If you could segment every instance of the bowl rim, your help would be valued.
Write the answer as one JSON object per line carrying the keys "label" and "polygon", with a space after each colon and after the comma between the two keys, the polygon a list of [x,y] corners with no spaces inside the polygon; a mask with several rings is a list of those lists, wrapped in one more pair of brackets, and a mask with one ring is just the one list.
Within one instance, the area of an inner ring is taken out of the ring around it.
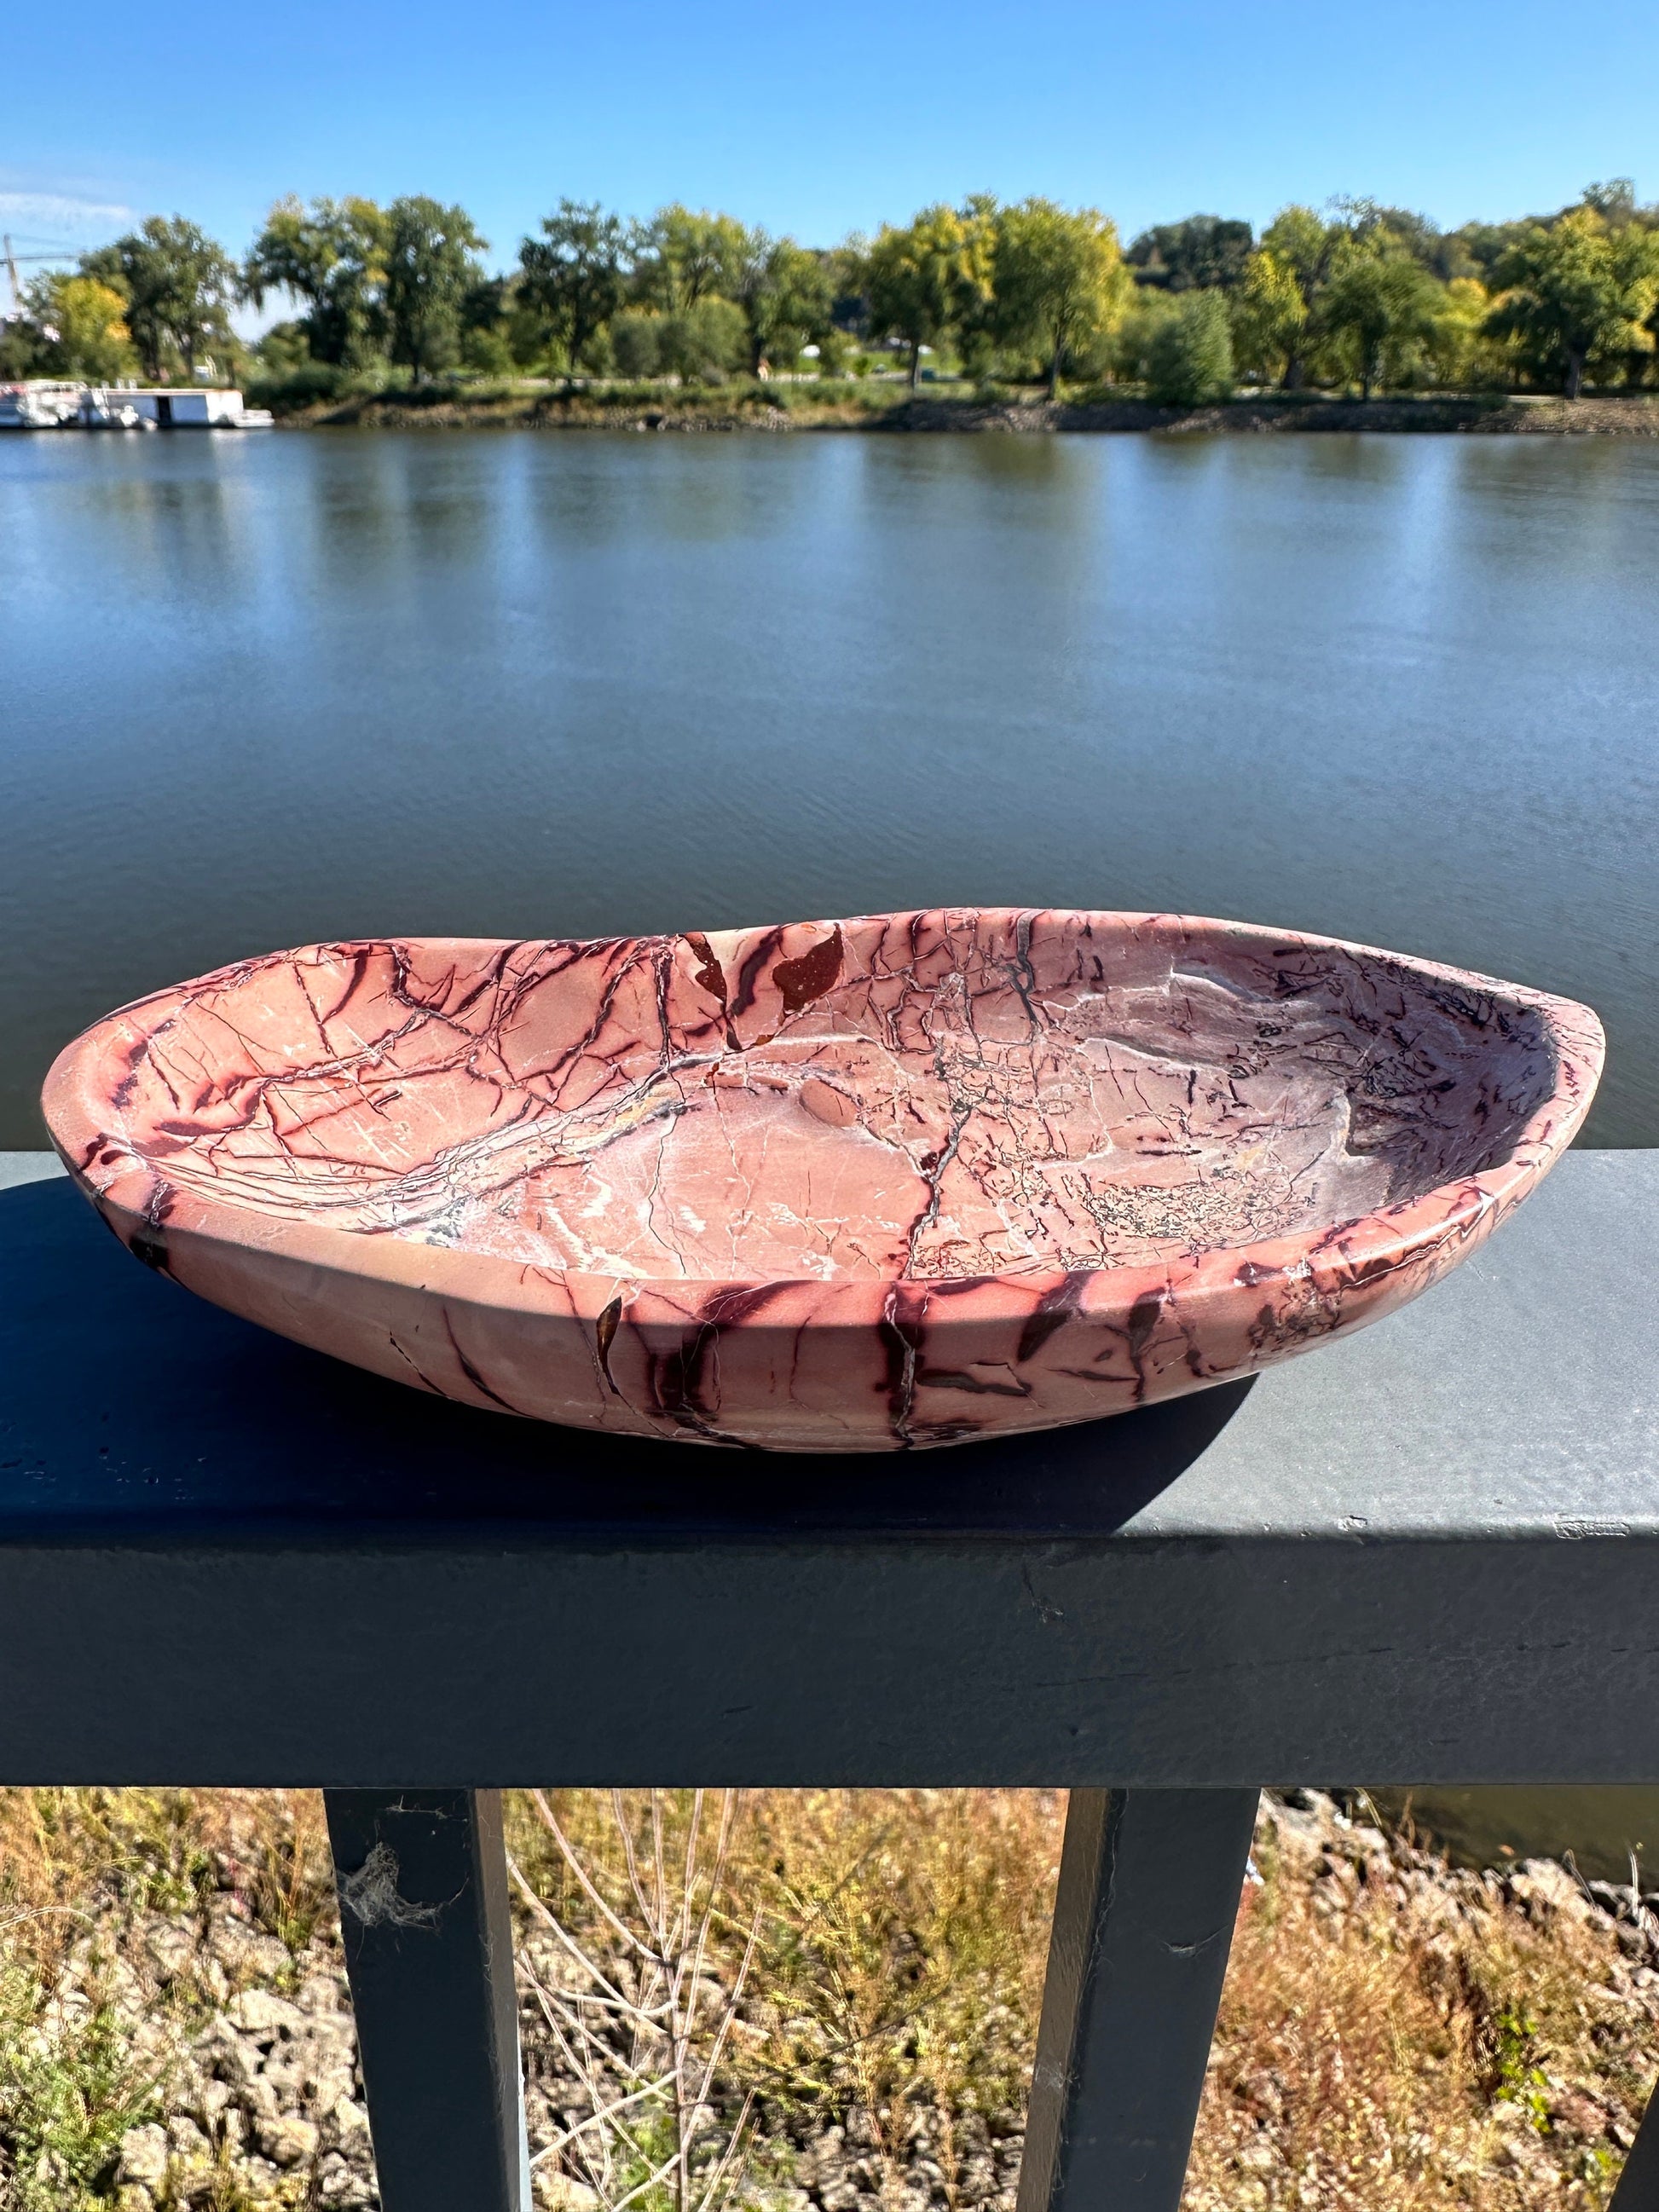
{"label": "bowl rim", "polygon": [[[173,1183],[104,1127],[108,1097],[96,1079],[118,1027],[202,988],[287,959],[412,945],[495,952],[514,945],[625,946],[684,940],[685,931],[598,938],[489,939],[405,933],[320,941],[236,961],[127,1002],[89,1025],[58,1054],[43,1087],[41,1106],[53,1145],[75,1182],[125,1243],[166,1272],[165,1249],[176,1243],[214,1246],[410,1288],[463,1307],[558,1316],[596,1325],[617,1302],[705,1320],[724,1304],[720,1326],[766,1325],[783,1293],[800,1293],[775,1320],[793,1332],[804,1302],[816,1327],[869,1328],[872,1310],[962,1299],[977,1318],[1022,1317],[1063,1296],[1083,1306],[1126,1309],[1154,1292],[1189,1302],[1251,1290],[1275,1275],[1303,1279],[1312,1291],[1337,1293],[1375,1283],[1437,1248],[1447,1267],[1528,1194],[1571,1144],[1591,1104],[1605,1060],[1605,1035],[1597,1015],[1580,1001],[1438,962],[1339,938],[1176,911],[954,905],[780,926],[824,931],[969,917],[1008,925],[1052,920],[1145,927],[1376,962],[1538,1013],[1555,1048],[1555,1081],[1495,1164],[1321,1228],[1142,1261],[1073,1269],[1037,1264],[959,1277],[644,1276],[592,1273],[440,1245],[218,1199],[196,1184]],[[765,933],[719,929],[722,939]]]}

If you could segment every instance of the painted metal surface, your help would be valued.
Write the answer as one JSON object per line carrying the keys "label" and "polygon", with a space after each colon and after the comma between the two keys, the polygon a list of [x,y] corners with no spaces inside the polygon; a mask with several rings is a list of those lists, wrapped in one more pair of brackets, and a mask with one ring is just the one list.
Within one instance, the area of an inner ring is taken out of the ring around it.
{"label": "painted metal surface", "polygon": [[[483,1786],[551,1775],[592,1782],[976,1783],[1197,1787],[1296,1782],[1659,1781],[1659,1655],[1650,1629],[1659,1547],[1659,1306],[1639,1297],[1659,1225],[1659,1155],[1576,1154],[1493,1242],[1426,1299],[1364,1335],[1260,1378],[1093,1426],[854,1469],[832,1458],[683,1455],[675,1445],[571,1434],[428,1401],[273,1340],[133,1267],[61,1181],[0,1192],[0,1421],[1,1778],[388,1784],[422,1771]],[[270,1650],[280,1644],[294,1680],[281,1701],[263,1694]],[[67,1612],[85,1626],[68,1650],[56,1628]]]}
{"label": "painted metal surface", "polygon": [[1659,2091],[1650,2100],[1638,2136],[1626,2160],[1611,2203],[1610,2212],[1659,2212]]}
{"label": "painted metal surface", "polygon": [[383,2212],[528,2212],[531,2202],[501,1807],[496,1793],[408,1788],[392,1792],[334,1790],[325,1798],[341,1917]]}
{"label": "painted metal surface", "polygon": [[1251,1840],[1258,1792],[1243,1790],[1074,1791],[1068,1811],[1019,2187],[1018,2212],[1177,2212]]}

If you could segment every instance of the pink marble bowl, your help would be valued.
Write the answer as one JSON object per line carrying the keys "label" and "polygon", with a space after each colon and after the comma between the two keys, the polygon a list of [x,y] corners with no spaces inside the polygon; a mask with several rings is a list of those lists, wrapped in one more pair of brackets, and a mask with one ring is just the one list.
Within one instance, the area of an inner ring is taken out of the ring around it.
{"label": "pink marble bowl", "polygon": [[93,1027],[58,1057],[44,1093],[52,1138],[79,1184],[132,1252],[197,1293],[301,1342],[462,1404],[627,1434],[791,1450],[888,1451],[1091,1419],[1247,1373],[1392,1311],[1447,1273],[1521,1200],[1568,1144],[1594,1093],[1604,1049],[1596,1017],[1571,1001],[1423,962],[1327,939],[1165,914],[952,909],[726,933],[585,942],[395,939],[313,946],[239,963],[135,1003]]}

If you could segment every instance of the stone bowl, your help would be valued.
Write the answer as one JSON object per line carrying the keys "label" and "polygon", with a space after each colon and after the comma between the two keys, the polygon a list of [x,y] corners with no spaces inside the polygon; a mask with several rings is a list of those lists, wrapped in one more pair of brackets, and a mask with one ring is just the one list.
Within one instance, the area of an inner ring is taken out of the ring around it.
{"label": "stone bowl", "polygon": [[52,1135],[76,1180],[133,1254],[194,1291],[293,1339],[451,1401],[539,1419],[707,1444],[866,1453],[927,1446],[1096,1419],[1245,1374],[1391,1312],[1450,1270],[1522,1200],[1569,1142],[1593,1096],[1604,1048],[1596,1017],[1576,1003],[1415,959],[1297,933],[1161,914],[951,909],[738,931],[581,942],[390,939],[313,946],[240,963],[143,1000],[100,1022],[60,1054],[44,1093]]}

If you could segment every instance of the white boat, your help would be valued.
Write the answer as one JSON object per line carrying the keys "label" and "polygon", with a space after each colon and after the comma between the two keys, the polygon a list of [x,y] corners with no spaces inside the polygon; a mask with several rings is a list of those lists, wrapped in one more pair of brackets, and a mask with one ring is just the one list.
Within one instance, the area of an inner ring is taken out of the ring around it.
{"label": "white boat", "polygon": [[153,387],[123,386],[108,388],[107,397],[117,404],[131,409],[151,427],[167,428],[240,428],[269,427],[272,419],[267,410],[246,409],[241,392],[234,388],[196,386]]}
{"label": "white boat", "polygon": [[82,387],[76,384],[33,379],[20,384],[0,385],[0,428],[42,429],[63,428],[79,422]]}
{"label": "white boat", "polygon": [[82,426],[88,428],[149,431],[157,427],[154,421],[140,413],[119,392],[104,388],[94,388],[82,392],[80,416]]}
{"label": "white boat", "polygon": [[87,428],[153,430],[162,428],[183,428],[246,429],[270,428],[274,419],[268,410],[246,408],[240,392],[233,388],[143,387],[133,385],[96,386],[64,381],[34,380],[0,386],[0,428],[37,429],[76,427]]}

